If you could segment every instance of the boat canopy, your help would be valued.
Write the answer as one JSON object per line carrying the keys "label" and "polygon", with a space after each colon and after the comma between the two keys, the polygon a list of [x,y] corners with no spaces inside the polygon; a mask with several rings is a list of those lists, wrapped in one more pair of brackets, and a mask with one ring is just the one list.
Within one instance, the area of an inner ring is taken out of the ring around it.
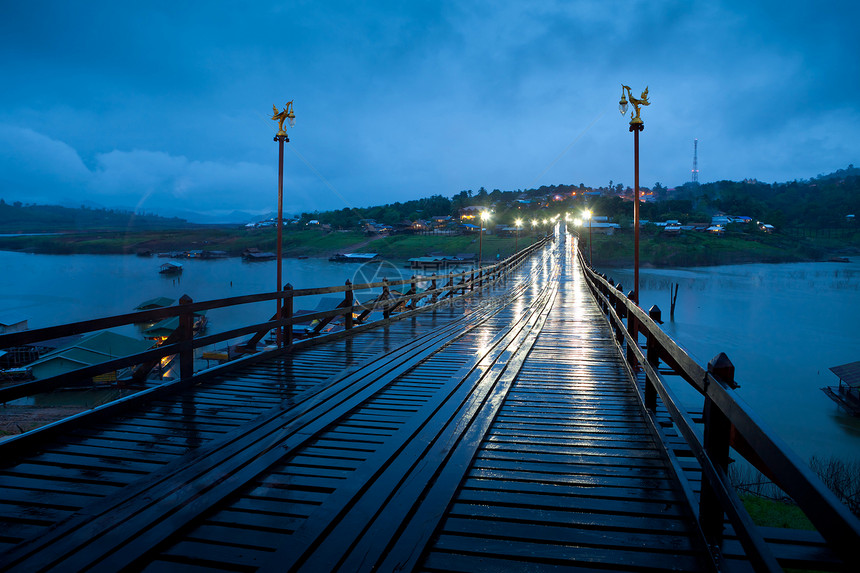
{"label": "boat canopy", "polygon": [[832,367],[829,369],[839,378],[841,382],[846,384],[851,387],[856,389],[860,389],[860,361],[859,361]]}

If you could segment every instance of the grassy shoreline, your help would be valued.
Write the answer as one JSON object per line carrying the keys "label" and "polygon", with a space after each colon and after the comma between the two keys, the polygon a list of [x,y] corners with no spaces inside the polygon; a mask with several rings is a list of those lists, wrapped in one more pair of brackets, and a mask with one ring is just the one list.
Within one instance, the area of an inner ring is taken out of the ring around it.
{"label": "grassy shoreline", "polygon": [[[779,235],[732,233],[719,237],[698,233],[687,233],[673,237],[644,231],[640,238],[640,260],[643,267],[688,267],[763,262],[773,263],[823,261],[834,256],[860,255],[860,232],[843,239],[813,239]],[[69,233],[53,235],[0,237],[0,250],[45,254],[134,254],[141,250],[160,252],[195,250],[224,250],[231,256],[240,256],[245,248],[254,247],[264,251],[276,251],[276,234],[274,229],[206,228],[199,229],[151,231],[108,231]],[[482,246],[484,260],[493,260],[498,256],[505,257],[537,240],[537,236],[525,233],[519,239],[486,234],[481,241],[477,235],[396,235],[388,237],[368,237],[357,231],[322,232],[319,228],[285,232],[283,239],[284,257],[327,257],[338,252],[374,252],[386,259],[403,260],[432,253],[454,255],[462,253],[477,254]],[[632,266],[633,238],[631,231],[622,231],[610,236],[593,234],[592,250],[595,264],[602,267]]]}

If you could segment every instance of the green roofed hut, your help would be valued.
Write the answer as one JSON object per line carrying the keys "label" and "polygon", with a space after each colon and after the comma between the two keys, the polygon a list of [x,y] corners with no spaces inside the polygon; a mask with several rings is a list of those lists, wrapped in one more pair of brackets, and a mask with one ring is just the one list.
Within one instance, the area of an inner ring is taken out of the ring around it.
{"label": "green roofed hut", "polygon": [[839,379],[839,385],[822,388],[823,391],[840,406],[853,416],[860,416],[860,361],[859,361],[829,368]]}
{"label": "green roofed hut", "polygon": [[[142,352],[153,346],[151,342],[138,340],[109,331],[103,331],[92,335],[87,336],[63,346],[44,355],[29,366],[35,379],[42,379],[64,374],[71,371]],[[123,377],[126,373],[122,371],[108,373],[94,378],[92,382],[111,382]]]}
{"label": "green roofed hut", "polygon": [[157,297],[145,301],[134,307],[134,310],[142,311],[146,310],[150,310],[158,308],[162,308],[171,306],[176,300],[171,298],[165,297]]}

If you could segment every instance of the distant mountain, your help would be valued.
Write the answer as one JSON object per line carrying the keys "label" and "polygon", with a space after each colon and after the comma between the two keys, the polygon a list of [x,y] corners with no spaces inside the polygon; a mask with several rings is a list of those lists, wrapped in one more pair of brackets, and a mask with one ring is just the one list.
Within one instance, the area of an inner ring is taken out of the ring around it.
{"label": "distant mountain", "polygon": [[170,218],[149,214],[140,214],[119,209],[91,208],[85,206],[76,208],[53,205],[43,205],[23,204],[17,201],[10,204],[0,198],[0,233],[40,233],[103,230],[126,230],[167,229],[186,228],[196,226],[186,220],[176,217]]}

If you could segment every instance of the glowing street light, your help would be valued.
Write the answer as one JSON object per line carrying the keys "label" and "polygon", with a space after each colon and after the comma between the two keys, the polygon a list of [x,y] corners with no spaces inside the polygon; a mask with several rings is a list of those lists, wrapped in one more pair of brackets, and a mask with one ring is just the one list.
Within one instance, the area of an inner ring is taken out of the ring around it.
{"label": "glowing street light", "polygon": [[482,242],[483,230],[485,221],[489,220],[490,216],[489,211],[481,211],[480,216],[481,226],[479,234],[479,267],[481,266],[483,258],[482,255]]}
{"label": "glowing street light", "polygon": [[515,253],[518,252],[518,240],[520,229],[523,225],[523,221],[520,217],[515,220],[516,231],[515,246]]}
{"label": "glowing street light", "polygon": [[[277,239],[276,292],[280,292],[282,288],[282,240],[283,218],[283,177],[284,143],[290,141],[284,127],[284,121],[287,121],[291,129],[295,124],[295,117],[293,111],[293,100],[286,103],[285,107],[281,112],[274,104],[272,120],[278,121],[278,131],[273,140],[279,143],[278,186],[277,229]],[[283,337],[283,327],[278,327],[276,331],[277,346],[281,348]],[[281,320],[282,299],[277,298],[276,320]]]}
{"label": "glowing street light", "polygon": [[640,117],[641,107],[650,105],[648,98],[648,87],[643,91],[638,99],[633,97],[631,88],[622,84],[622,97],[619,103],[619,110],[623,117],[626,113],[628,104],[624,89],[627,91],[627,96],[634,107],[629,124],[629,131],[634,132],[634,187],[635,191],[634,204],[634,276],[633,301],[638,304],[639,300],[639,242],[640,230],[639,207],[640,196],[639,185],[639,132],[644,131],[644,123]]}

